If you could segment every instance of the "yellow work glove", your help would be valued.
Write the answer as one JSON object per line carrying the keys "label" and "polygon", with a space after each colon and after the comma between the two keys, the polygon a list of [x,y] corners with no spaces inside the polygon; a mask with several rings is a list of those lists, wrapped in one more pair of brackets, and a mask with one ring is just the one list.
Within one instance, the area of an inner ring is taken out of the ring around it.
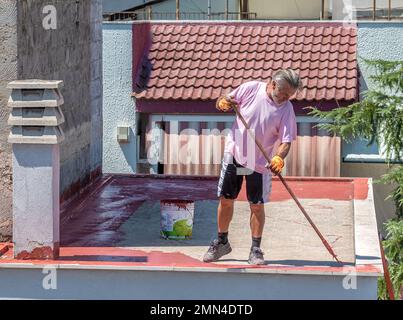
{"label": "yellow work glove", "polygon": [[276,175],[280,173],[284,166],[284,161],[280,156],[276,155],[271,159],[271,163],[266,165],[266,167],[272,171]]}
{"label": "yellow work glove", "polygon": [[216,108],[221,111],[226,112],[230,110],[236,102],[234,99],[227,97],[222,97],[222,98],[217,100],[216,104]]}

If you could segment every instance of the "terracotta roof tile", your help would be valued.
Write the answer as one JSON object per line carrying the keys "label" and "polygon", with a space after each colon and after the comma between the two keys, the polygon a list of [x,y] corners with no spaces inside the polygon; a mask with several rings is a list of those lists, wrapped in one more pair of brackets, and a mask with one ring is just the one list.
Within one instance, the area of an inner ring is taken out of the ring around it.
{"label": "terracotta roof tile", "polygon": [[[144,51],[143,59],[135,73],[135,98],[144,99],[211,100],[235,88],[242,83],[253,79],[267,81],[274,72],[281,68],[294,68],[302,77],[305,87],[296,96],[295,100],[352,100],[357,98],[357,71],[356,48],[357,34],[355,26],[344,26],[339,23],[277,23],[271,22],[263,23],[197,23],[184,22],[180,23],[154,23],[150,25],[151,39],[149,48]],[[140,24],[133,24],[133,30],[138,29]]]}

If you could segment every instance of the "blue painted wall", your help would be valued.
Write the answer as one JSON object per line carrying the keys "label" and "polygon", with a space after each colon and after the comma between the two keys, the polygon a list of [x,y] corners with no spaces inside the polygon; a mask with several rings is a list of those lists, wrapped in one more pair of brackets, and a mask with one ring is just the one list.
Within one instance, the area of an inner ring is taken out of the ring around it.
{"label": "blue painted wall", "polygon": [[361,90],[374,87],[369,78],[369,76],[374,73],[363,64],[362,58],[369,59],[398,60],[403,60],[403,23],[384,23],[364,22],[358,24],[358,51],[359,65],[362,76],[360,80]]}
{"label": "blue painted wall", "polygon": [[[103,114],[104,118],[103,125],[103,173],[132,173],[136,172],[136,164],[137,160],[135,134],[137,129],[135,107],[134,102],[131,96],[132,92],[132,24],[128,23],[103,23],[103,88],[104,92],[103,99]],[[117,126],[129,126],[130,130],[129,143],[118,143],[117,138]]]}

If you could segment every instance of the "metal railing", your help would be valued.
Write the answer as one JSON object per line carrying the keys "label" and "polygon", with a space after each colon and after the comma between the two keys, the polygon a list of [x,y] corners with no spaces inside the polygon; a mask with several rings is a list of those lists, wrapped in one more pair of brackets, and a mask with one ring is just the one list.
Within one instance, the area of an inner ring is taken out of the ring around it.
{"label": "metal railing", "polygon": [[396,20],[403,20],[403,7],[391,7],[387,8],[367,7],[366,8],[362,7],[363,8],[355,8],[354,12],[357,20],[389,20],[387,21]]}
{"label": "metal railing", "polygon": [[394,20],[403,20],[403,10],[402,1],[388,0],[386,4],[385,0],[381,2],[376,0],[367,0],[367,3],[364,5],[358,1],[352,1],[352,16],[357,20],[380,20],[384,21],[385,20],[389,21]]}
{"label": "metal railing", "polygon": [[[147,20],[254,20],[258,19],[267,20],[274,20],[269,17],[261,18],[263,17],[255,12],[205,12],[201,11],[195,12],[152,12],[152,6],[148,6],[147,8],[135,11],[113,12],[103,14],[104,21]],[[380,1],[372,0],[371,6],[369,1],[365,6],[358,7],[355,2],[353,2],[351,16],[355,20],[379,20],[384,21],[399,20],[403,20],[403,7],[398,5],[398,3],[394,0],[388,0],[387,7],[385,2],[381,8]],[[332,20],[332,8],[325,9],[328,0],[321,0],[321,10],[320,15],[314,20]],[[298,19],[289,19],[293,21]]]}
{"label": "metal railing", "polygon": [[[104,13],[103,16],[104,21],[119,21],[142,20],[177,20],[177,12],[153,12],[149,11],[125,12],[108,13]],[[216,12],[208,14],[207,12],[179,12],[179,20],[242,20],[240,19],[248,20],[252,20],[257,19],[257,13],[251,12]]]}

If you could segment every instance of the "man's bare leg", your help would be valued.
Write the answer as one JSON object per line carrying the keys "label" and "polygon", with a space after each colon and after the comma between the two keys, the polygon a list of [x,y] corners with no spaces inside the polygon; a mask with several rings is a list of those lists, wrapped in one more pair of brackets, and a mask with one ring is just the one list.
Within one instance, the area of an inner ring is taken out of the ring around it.
{"label": "man's bare leg", "polygon": [[233,216],[234,203],[234,199],[227,199],[223,197],[220,197],[217,213],[218,232],[223,233],[228,232],[229,226]]}
{"label": "man's bare leg", "polygon": [[218,235],[218,239],[213,241],[203,259],[204,262],[211,262],[216,261],[223,256],[233,251],[227,239],[229,226],[233,216],[234,200],[230,199],[225,199],[224,197],[220,197],[217,213]]}
{"label": "man's bare leg", "polygon": [[265,220],[265,216],[264,205],[262,204],[250,204],[251,215],[250,216],[250,225],[252,236],[252,237],[256,238],[260,238],[262,237]]}
{"label": "man's bare leg", "polygon": [[263,204],[250,204],[251,213],[250,218],[250,225],[252,236],[252,242],[251,249],[248,261],[248,263],[256,265],[260,265],[265,263],[262,250],[260,249],[260,245],[264,226],[265,220],[265,213]]}

